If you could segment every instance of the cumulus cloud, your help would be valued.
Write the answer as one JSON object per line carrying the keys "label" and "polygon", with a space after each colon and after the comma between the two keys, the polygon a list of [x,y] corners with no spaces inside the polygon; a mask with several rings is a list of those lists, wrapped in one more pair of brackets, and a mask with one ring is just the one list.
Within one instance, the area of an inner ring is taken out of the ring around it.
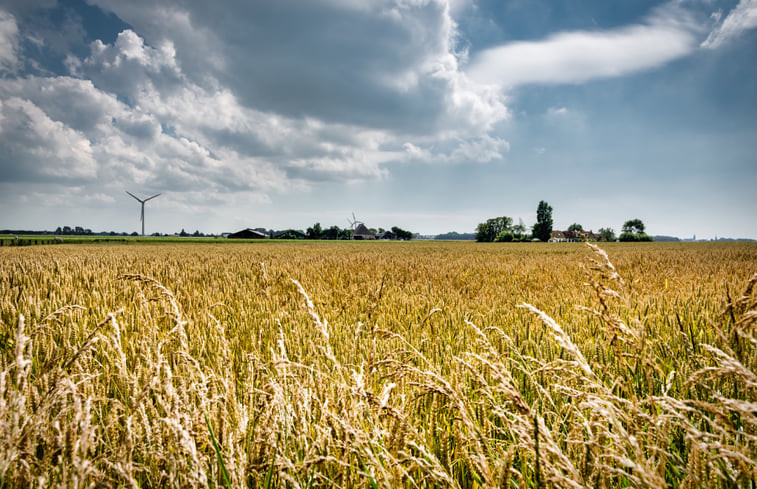
{"label": "cumulus cloud", "polygon": [[93,80],[96,84],[133,102],[138,101],[140,94],[157,84],[156,90],[162,93],[169,93],[183,84],[182,74],[176,63],[174,45],[169,41],[164,41],[156,48],[145,45],[144,40],[131,30],[126,30],[118,34],[115,44],[109,46],[98,40],[92,43],[90,55],[83,60],[69,56],[67,60],[70,71],[76,76]]}
{"label": "cumulus cloud", "polygon": [[[747,31],[757,27],[757,0],[741,0],[738,4],[716,27],[702,43],[701,47],[713,49],[720,47],[728,43],[737,38]],[[720,13],[715,18],[716,22],[720,20]]]}
{"label": "cumulus cloud", "polygon": [[543,40],[514,42],[483,51],[475,57],[467,71],[470,77],[478,82],[508,88],[526,84],[580,83],[594,79],[615,77],[653,68],[689,54],[696,48],[696,33],[698,28],[685,11],[672,4],[656,10],[645,23],[604,31],[579,31],[558,33]]}
{"label": "cumulus cloud", "polygon": [[211,77],[230,90],[245,107],[293,118],[312,117],[328,123],[346,124],[398,132],[426,134],[457,126],[460,118],[480,129],[507,116],[502,100],[466,81],[458,67],[455,44],[458,34],[446,0],[398,1],[394,0],[309,2],[286,0],[275,2],[253,2],[230,0],[222,7],[199,0],[183,2],[181,7],[169,0],[124,2],[97,0],[97,4],[126,20],[154,46],[169,40],[175,45],[177,60],[188,77],[203,86]]}
{"label": "cumulus cloud", "polygon": [[0,147],[4,148],[5,156],[0,159],[0,170],[4,180],[16,181],[53,180],[70,180],[74,181],[91,180],[96,177],[97,167],[89,140],[80,133],[60,122],[52,120],[47,114],[32,102],[15,97],[0,101]]}
{"label": "cumulus cloud", "polygon": [[[245,25],[244,29],[236,18],[231,20],[200,3],[177,15],[177,7],[167,2],[154,9],[154,16],[144,16],[142,8],[102,3],[138,26],[158,47],[153,48],[132,30],[123,31],[111,46],[95,41],[85,59],[68,59],[73,74],[90,79],[103,91],[115,93],[160,121],[163,128],[198,142],[218,155],[221,148],[270,162],[292,179],[305,181],[373,179],[387,176],[386,165],[408,158],[401,146],[411,132],[418,143],[450,148],[441,160],[463,160],[451,155],[471,137],[470,147],[480,147],[480,137],[509,115],[501,92],[471,82],[460,70],[452,44],[454,25],[444,2],[429,1],[413,2],[329,2],[311,18],[303,19],[298,2],[283,2],[274,6],[240,6]],[[306,43],[301,28],[288,30],[293,38],[281,40],[281,26],[274,28],[267,23],[251,28],[264,12],[282,22],[308,21]],[[187,61],[196,50],[196,42],[213,51],[210,62],[200,68]],[[376,31],[373,37],[337,29],[334,22],[347,25],[362,23]],[[153,32],[156,18],[168,28]],[[480,161],[492,161],[493,156],[482,151]],[[161,16],[170,11],[173,22]],[[275,90],[260,96],[258,90]],[[223,19],[232,23],[218,28]],[[393,39],[400,32],[403,42]]]}
{"label": "cumulus cloud", "polygon": [[148,188],[170,189],[178,192],[205,189],[227,192],[263,192],[285,188],[286,174],[266,161],[222,147],[212,149],[186,134],[178,135],[164,132],[160,115],[147,108],[128,106],[114,95],[98,90],[91,81],[64,77],[30,77],[20,80],[0,80],[0,98],[7,100],[2,107],[2,124],[0,128],[0,147],[6,148],[9,157],[1,159],[3,180],[44,181],[50,178],[101,183],[104,187],[135,184]]}
{"label": "cumulus cloud", "polygon": [[[506,140],[490,135],[497,123],[509,116],[502,92],[472,81],[459,67],[464,55],[456,51],[457,30],[447,0],[375,0],[354,2],[350,0],[257,2],[231,0],[220,6],[202,1],[138,0],[131,2],[91,1],[130,24],[110,42],[95,40],[83,51],[69,52],[63,61],[64,74],[37,70],[0,78],[0,182],[14,181],[43,186],[55,180],[72,195],[120,195],[126,187],[142,192],[172,192],[171,204],[184,213],[199,205],[238,205],[242,202],[271,202],[271,195],[311,189],[323,182],[375,181],[387,178],[393,165],[415,160],[429,163],[468,164],[501,160],[510,147]],[[35,61],[23,58],[48,44],[44,35],[32,42],[36,48],[18,53],[18,27],[12,14],[0,14],[0,68]],[[218,203],[197,196],[217,195]],[[417,147],[422,157],[407,149]]]}

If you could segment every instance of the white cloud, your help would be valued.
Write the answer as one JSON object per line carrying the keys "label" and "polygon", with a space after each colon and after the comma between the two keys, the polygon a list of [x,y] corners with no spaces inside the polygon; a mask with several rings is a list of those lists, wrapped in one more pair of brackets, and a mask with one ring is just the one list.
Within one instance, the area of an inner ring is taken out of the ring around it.
{"label": "white cloud", "polygon": [[657,67],[673,60],[690,54],[696,47],[696,27],[683,10],[668,6],[657,10],[646,23],[605,31],[581,31],[558,33],[540,41],[523,41],[510,43],[483,51],[476,56],[467,71],[468,75],[477,82],[499,86],[507,89],[526,84],[581,83],[593,79],[615,77]]}
{"label": "white cloud", "polygon": [[53,120],[31,101],[13,97],[4,100],[0,100],[0,145],[6,153],[0,160],[0,168],[5,180],[19,181],[38,180],[91,180],[96,177],[97,167],[89,140],[80,133],[57,121]]}
{"label": "white cloud", "polygon": [[[730,42],[744,33],[749,30],[757,27],[757,0],[741,0],[738,4],[710,34],[701,46],[705,48],[718,48]],[[720,19],[720,15],[715,18],[716,22]]]}
{"label": "white cloud", "polygon": [[14,16],[0,9],[0,72],[5,71],[14,71],[17,64],[18,36],[18,27]]}
{"label": "white cloud", "polygon": [[403,147],[407,160],[433,164],[465,164],[488,163],[494,161],[502,160],[511,147],[505,139],[486,135],[480,137],[464,139],[453,142],[446,142],[441,147],[433,145],[420,146],[409,142],[404,143]]}
{"label": "white cloud", "polygon": [[[40,205],[58,203],[50,182],[57,181],[61,195],[122,195],[124,187],[140,192],[166,192],[165,206],[184,213],[202,204],[214,206],[272,202],[272,195],[309,191],[324,182],[380,181],[390,174],[391,166],[408,161],[449,164],[500,161],[509,149],[508,141],[492,135],[496,124],[509,116],[504,95],[497,90],[471,81],[460,69],[456,27],[446,0],[380,0],[364,2],[333,0],[325,3],[228,1],[223,7],[193,0],[178,4],[168,0],[123,2],[94,1],[133,26],[119,33],[112,44],[98,40],[90,44],[88,53],[77,57],[69,52],[64,61],[71,76],[17,75],[0,78],[0,182],[14,181],[52,189]],[[25,53],[3,48],[3,39],[18,39],[18,32],[2,37],[8,16],[0,18],[0,59],[26,66],[36,60],[23,57],[43,48],[50,39],[28,40],[36,47]],[[406,141],[429,154],[422,159],[402,147]],[[196,199],[203,194],[219,196],[217,201]]]}
{"label": "white cloud", "polygon": [[136,101],[144,91],[154,88],[163,93],[169,93],[184,83],[182,74],[176,62],[174,45],[169,41],[163,40],[157,49],[144,44],[144,40],[130,29],[119,33],[114,45],[107,45],[98,40],[91,44],[91,54],[83,60],[68,56],[67,63],[73,75],[93,80],[96,85],[126,98],[132,102]]}
{"label": "white cloud", "polygon": [[569,111],[566,107],[562,106],[560,107],[550,107],[547,111],[547,117],[554,118],[566,117],[569,113]]}
{"label": "white cloud", "polygon": [[163,132],[159,107],[132,107],[119,101],[115,96],[98,90],[90,81],[63,77],[31,78],[0,81],[0,98],[9,100],[3,105],[0,147],[7,148],[8,158],[1,158],[3,180],[42,181],[53,177],[68,180],[99,181],[106,189],[131,184],[180,192],[206,188],[224,192],[264,192],[281,190],[287,187],[285,172],[265,160],[222,147],[211,148],[187,135],[172,135]]}
{"label": "white cloud", "polygon": [[[336,98],[324,114],[304,105],[293,112],[287,108],[288,100],[299,96],[298,90],[274,95],[288,99],[272,107],[251,101],[249,92],[268,68],[263,64],[252,73],[243,73],[225,61],[205,66],[203,72],[186,72],[184,60],[196,41],[180,36],[158,38],[159,48],[153,48],[131,30],[122,32],[112,46],[96,41],[91,47],[91,54],[83,59],[69,58],[69,66],[75,74],[92,80],[101,90],[123,96],[143,114],[132,118],[140,123],[134,129],[155,135],[159,124],[173,134],[185,137],[209,149],[214,156],[230,151],[259,161],[263,157],[290,178],[299,181],[374,179],[386,177],[388,164],[408,158],[400,146],[408,137],[406,129],[411,128],[418,144],[435,144],[450,151],[439,155],[443,161],[460,160],[462,148],[480,148],[476,161],[490,161],[495,158],[492,151],[502,151],[504,141],[486,151],[481,142],[494,124],[508,117],[503,97],[498,91],[471,82],[459,71],[457,58],[448,49],[454,26],[442,2],[397,3],[388,15],[387,2],[376,2],[348,12],[359,16],[391,16],[390,23],[412,33],[406,34],[420,47],[403,46],[399,53],[410,60],[401,68],[407,75],[401,83],[392,78],[400,68],[390,65],[391,53],[381,53],[386,67],[374,68],[376,76],[371,86],[361,87],[359,79],[350,83],[350,89],[364,92],[360,100],[370,100],[373,89],[383,93],[380,102],[390,107],[366,107],[362,101],[357,106]],[[291,84],[314,76],[307,71],[327,72],[333,69],[305,59],[302,64],[289,66],[274,86]],[[187,22],[209,21],[190,10],[182,17]],[[316,80],[319,92],[333,90],[330,80]],[[428,15],[437,19],[436,31],[422,24]],[[353,59],[333,59],[331,65],[360,64]],[[114,125],[129,133],[127,125],[119,117]],[[248,76],[243,84],[227,80],[232,77]],[[300,56],[295,45],[286,58]],[[351,114],[343,119],[333,114],[347,110]],[[200,25],[191,24],[195,31],[211,32]],[[320,97],[310,97],[304,103],[320,103]],[[157,17],[168,8],[164,6],[156,9]],[[362,57],[358,51],[348,54],[354,58]],[[403,112],[414,108],[419,110],[411,115]],[[229,45],[226,52],[233,51],[238,46]],[[363,75],[349,72],[348,78]],[[145,120],[145,113],[157,122]],[[378,43],[395,41],[377,39]],[[218,38],[210,44],[220,45]],[[149,21],[136,15],[136,20]]]}

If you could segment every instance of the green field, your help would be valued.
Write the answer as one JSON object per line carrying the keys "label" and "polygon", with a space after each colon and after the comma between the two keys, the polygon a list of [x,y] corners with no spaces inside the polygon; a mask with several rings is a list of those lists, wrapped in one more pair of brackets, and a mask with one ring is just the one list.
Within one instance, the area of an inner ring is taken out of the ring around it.
{"label": "green field", "polygon": [[0,248],[0,487],[663,487],[755,487],[757,454],[757,243],[613,243],[594,249],[583,244],[486,244],[467,242],[285,242],[229,243],[220,239],[212,244],[142,243],[138,246],[89,244]]}

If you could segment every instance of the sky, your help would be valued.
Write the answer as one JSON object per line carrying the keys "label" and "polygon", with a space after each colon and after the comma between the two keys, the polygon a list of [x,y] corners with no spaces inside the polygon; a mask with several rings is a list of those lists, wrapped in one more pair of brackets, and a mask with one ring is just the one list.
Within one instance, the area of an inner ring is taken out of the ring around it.
{"label": "sky", "polygon": [[275,0],[0,0],[0,229],[54,229],[59,226],[79,226],[97,231],[140,232],[139,205],[125,191],[144,197],[162,193],[145,205],[145,232],[230,232],[249,227],[304,229],[316,223],[346,227],[353,213],[370,228],[398,226],[422,234],[473,231],[478,223],[503,214],[532,226],[541,199],[552,205],[555,230],[579,222],[585,229],[612,228],[618,233],[626,220],[640,218],[652,235],[757,238],[757,0]]}

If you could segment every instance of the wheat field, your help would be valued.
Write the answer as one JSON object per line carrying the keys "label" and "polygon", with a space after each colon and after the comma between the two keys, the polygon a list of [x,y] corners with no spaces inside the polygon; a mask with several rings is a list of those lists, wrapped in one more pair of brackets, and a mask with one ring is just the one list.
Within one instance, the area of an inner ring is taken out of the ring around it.
{"label": "wheat field", "polygon": [[754,487],[757,479],[757,245],[752,243],[568,244],[534,244],[305,242],[240,244],[68,245],[0,249],[0,487],[371,487],[607,487]]}

